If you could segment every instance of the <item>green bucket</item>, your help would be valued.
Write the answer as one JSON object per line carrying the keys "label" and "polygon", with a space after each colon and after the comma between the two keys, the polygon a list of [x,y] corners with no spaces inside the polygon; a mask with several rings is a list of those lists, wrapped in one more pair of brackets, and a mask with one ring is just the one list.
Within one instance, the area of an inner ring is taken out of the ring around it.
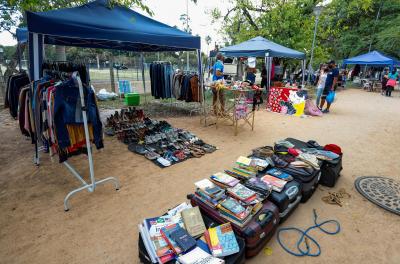
{"label": "green bucket", "polygon": [[137,93],[128,93],[124,95],[125,99],[125,105],[130,106],[139,106],[140,104],[140,95]]}

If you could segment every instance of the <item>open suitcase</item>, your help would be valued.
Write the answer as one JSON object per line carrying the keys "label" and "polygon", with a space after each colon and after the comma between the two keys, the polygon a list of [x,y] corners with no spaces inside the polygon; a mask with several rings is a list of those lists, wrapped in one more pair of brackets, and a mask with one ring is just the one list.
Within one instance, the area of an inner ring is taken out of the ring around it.
{"label": "open suitcase", "polygon": [[301,195],[302,185],[294,180],[287,183],[284,188],[281,192],[272,191],[270,195],[269,195],[267,199],[272,202],[278,207],[279,211],[280,223],[283,223],[297,207],[300,202],[302,197]]}
{"label": "open suitcase", "polygon": [[[257,213],[245,227],[240,227],[232,223],[231,222],[233,229],[236,234],[244,239],[246,244],[245,250],[247,259],[256,255],[264,248],[264,247],[274,234],[277,228],[279,221],[279,210],[272,202],[266,201],[263,205],[262,209]],[[217,223],[221,224],[228,222],[226,219],[221,216],[217,209],[211,207],[197,199],[194,195],[188,195],[188,198],[193,206],[199,206],[202,214],[208,217]]]}
{"label": "open suitcase", "polygon": [[[236,236],[236,237],[240,250],[238,253],[228,256],[224,258],[225,264],[241,264],[245,263],[245,243],[244,239],[243,239],[237,235]],[[140,232],[139,234],[138,246],[139,254],[139,259],[141,263],[148,264],[153,264],[146,249],[142,238]],[[202,215],[205,225],[208,228],[218,226],[216,225],[220,225],[205,215]],[[169,264],[176,264],[175,260],[170,260],[172,261],[166,262]]]}
{"label": "open suitcase", "polygon": [[[338,179],[343,168],[342,165],[342,160],[343,154],[340,154],[340,157],[334,160],[330,161],[323,161],[321,164],[321,175],[319,183],[324,186],[330,187],[334,187]],[[296,146],[294,147],[301,148],[308,148],[313,147],[313,146],[307,143],[297,139],[291,138],[284,139],[290,142]]]}
{"label": "open suitcase", "polygon": [[[236,237],[240,250],[239,252],[233,255],[228,256],[224,258],[225,264],[241,264],[245,263],[245,241],[241,237],[237,236]],[[153,264],[147,252],[142,238],[139,232],[139,239],[138,243],[139,253],[139,259],[141,263],[148,264]],[[205,222],[207,228],[210,227],[215,226],[215,224],[209,226],[203,216],[203,218]],[[175,260],[172,260],[167,263],[170,264],[176,264]],[[212,224],[215,223],[210,220],[208,223]]]}

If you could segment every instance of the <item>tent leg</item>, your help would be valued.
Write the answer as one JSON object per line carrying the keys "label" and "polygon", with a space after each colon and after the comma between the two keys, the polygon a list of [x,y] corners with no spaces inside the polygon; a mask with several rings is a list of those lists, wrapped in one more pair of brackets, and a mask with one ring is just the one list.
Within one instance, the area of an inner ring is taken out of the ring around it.
{"label": "tent leg", "polygon": [[305,86],[305,74],[306,60],[302,60],[302,88],[306,87]]}
{"label": "tent leg", "polygon": [[143,52],[141,54],[141,58],[142,74],[142,78],[144,93],[145,104],[147,104],[147,97],[146,90],[145,77],[144,73],[145,71],[144,67],[145,68],[144,64],[145,62]]}

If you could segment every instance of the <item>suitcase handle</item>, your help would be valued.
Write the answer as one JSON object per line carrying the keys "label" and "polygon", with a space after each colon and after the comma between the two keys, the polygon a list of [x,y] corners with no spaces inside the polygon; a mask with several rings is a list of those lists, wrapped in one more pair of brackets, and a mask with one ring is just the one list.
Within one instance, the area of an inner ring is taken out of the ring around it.
{"label": "suitcase handle", "polygon": [[273,212],[272,212],[269,210],[265,212],[262,212],[258,215],[256,220],[257,222],[261,227],[262,228],[264,228],[273,220],[274,216]]}
{"label": "suitcase handle", "polygon": [[285,192],[285,194],[290,198],[288,199],[292,199],[298,192],[298,187],[296,186],[292,186],[288,188]]}

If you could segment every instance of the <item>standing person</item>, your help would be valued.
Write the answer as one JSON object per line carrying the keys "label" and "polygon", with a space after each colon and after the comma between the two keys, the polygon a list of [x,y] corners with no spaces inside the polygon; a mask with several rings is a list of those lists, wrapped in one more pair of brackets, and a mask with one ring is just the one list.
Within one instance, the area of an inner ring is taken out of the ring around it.
{"label": "standing person", "polygon": [[[214,114],[218,114],[219,113],[224,114],[225,110],[224,92],[223,90],[217,91],[217,89],[216,88],[212,88],[213,96],[213,104]],[[217,53],[216,58],[217,60],[214,65],[212,71],[213,69],[213,79],[211,80],[215,81],[222,80],[224,77],[223,72],[224,74],[224,63],[223,65],[224,58],[222,54],[221,53]],[[219,99],[220,107],[220,112],[218,112],[217,107],[217,102]]]}
{"label": "standing person", "polygon": [[392,71],[386,76],[388,76],[388,80],[386,86],[386,96],[392,97],[391,96],[391,94],[394,89],[394,88],[396,84],[397,78],[398,80],[399,75],[395,67],[393,67]]}
{"label": "standing person", "polygon": [[386,93],[387,84],[388,78],[388,69],[385,68],[382,73],[381,79],[381,83],[382,87],[381,95],[385,95]]}
{"label": "standing person", "polygon": [[[328,64],[328,67],[329,71],[326,78],[325,85],[321,98],[320,109],[322,109],[325,103],[326,99],[327,96],[330,91],[335,91],[339,73],[339,71],[336,67],[335,61],[331,60]],[[327,106],[326,109],[321,112],[325,113],[329,113],[331,104],[327,102]]]}
{"label": "standing person", "polygon": [[323,91],[325,87],[326,80],[328,72],[328,69],[325,65],[321,67],[321,70],[319,74],[317,86],[316,102],[316,106],[319,108],[321,98]]}

